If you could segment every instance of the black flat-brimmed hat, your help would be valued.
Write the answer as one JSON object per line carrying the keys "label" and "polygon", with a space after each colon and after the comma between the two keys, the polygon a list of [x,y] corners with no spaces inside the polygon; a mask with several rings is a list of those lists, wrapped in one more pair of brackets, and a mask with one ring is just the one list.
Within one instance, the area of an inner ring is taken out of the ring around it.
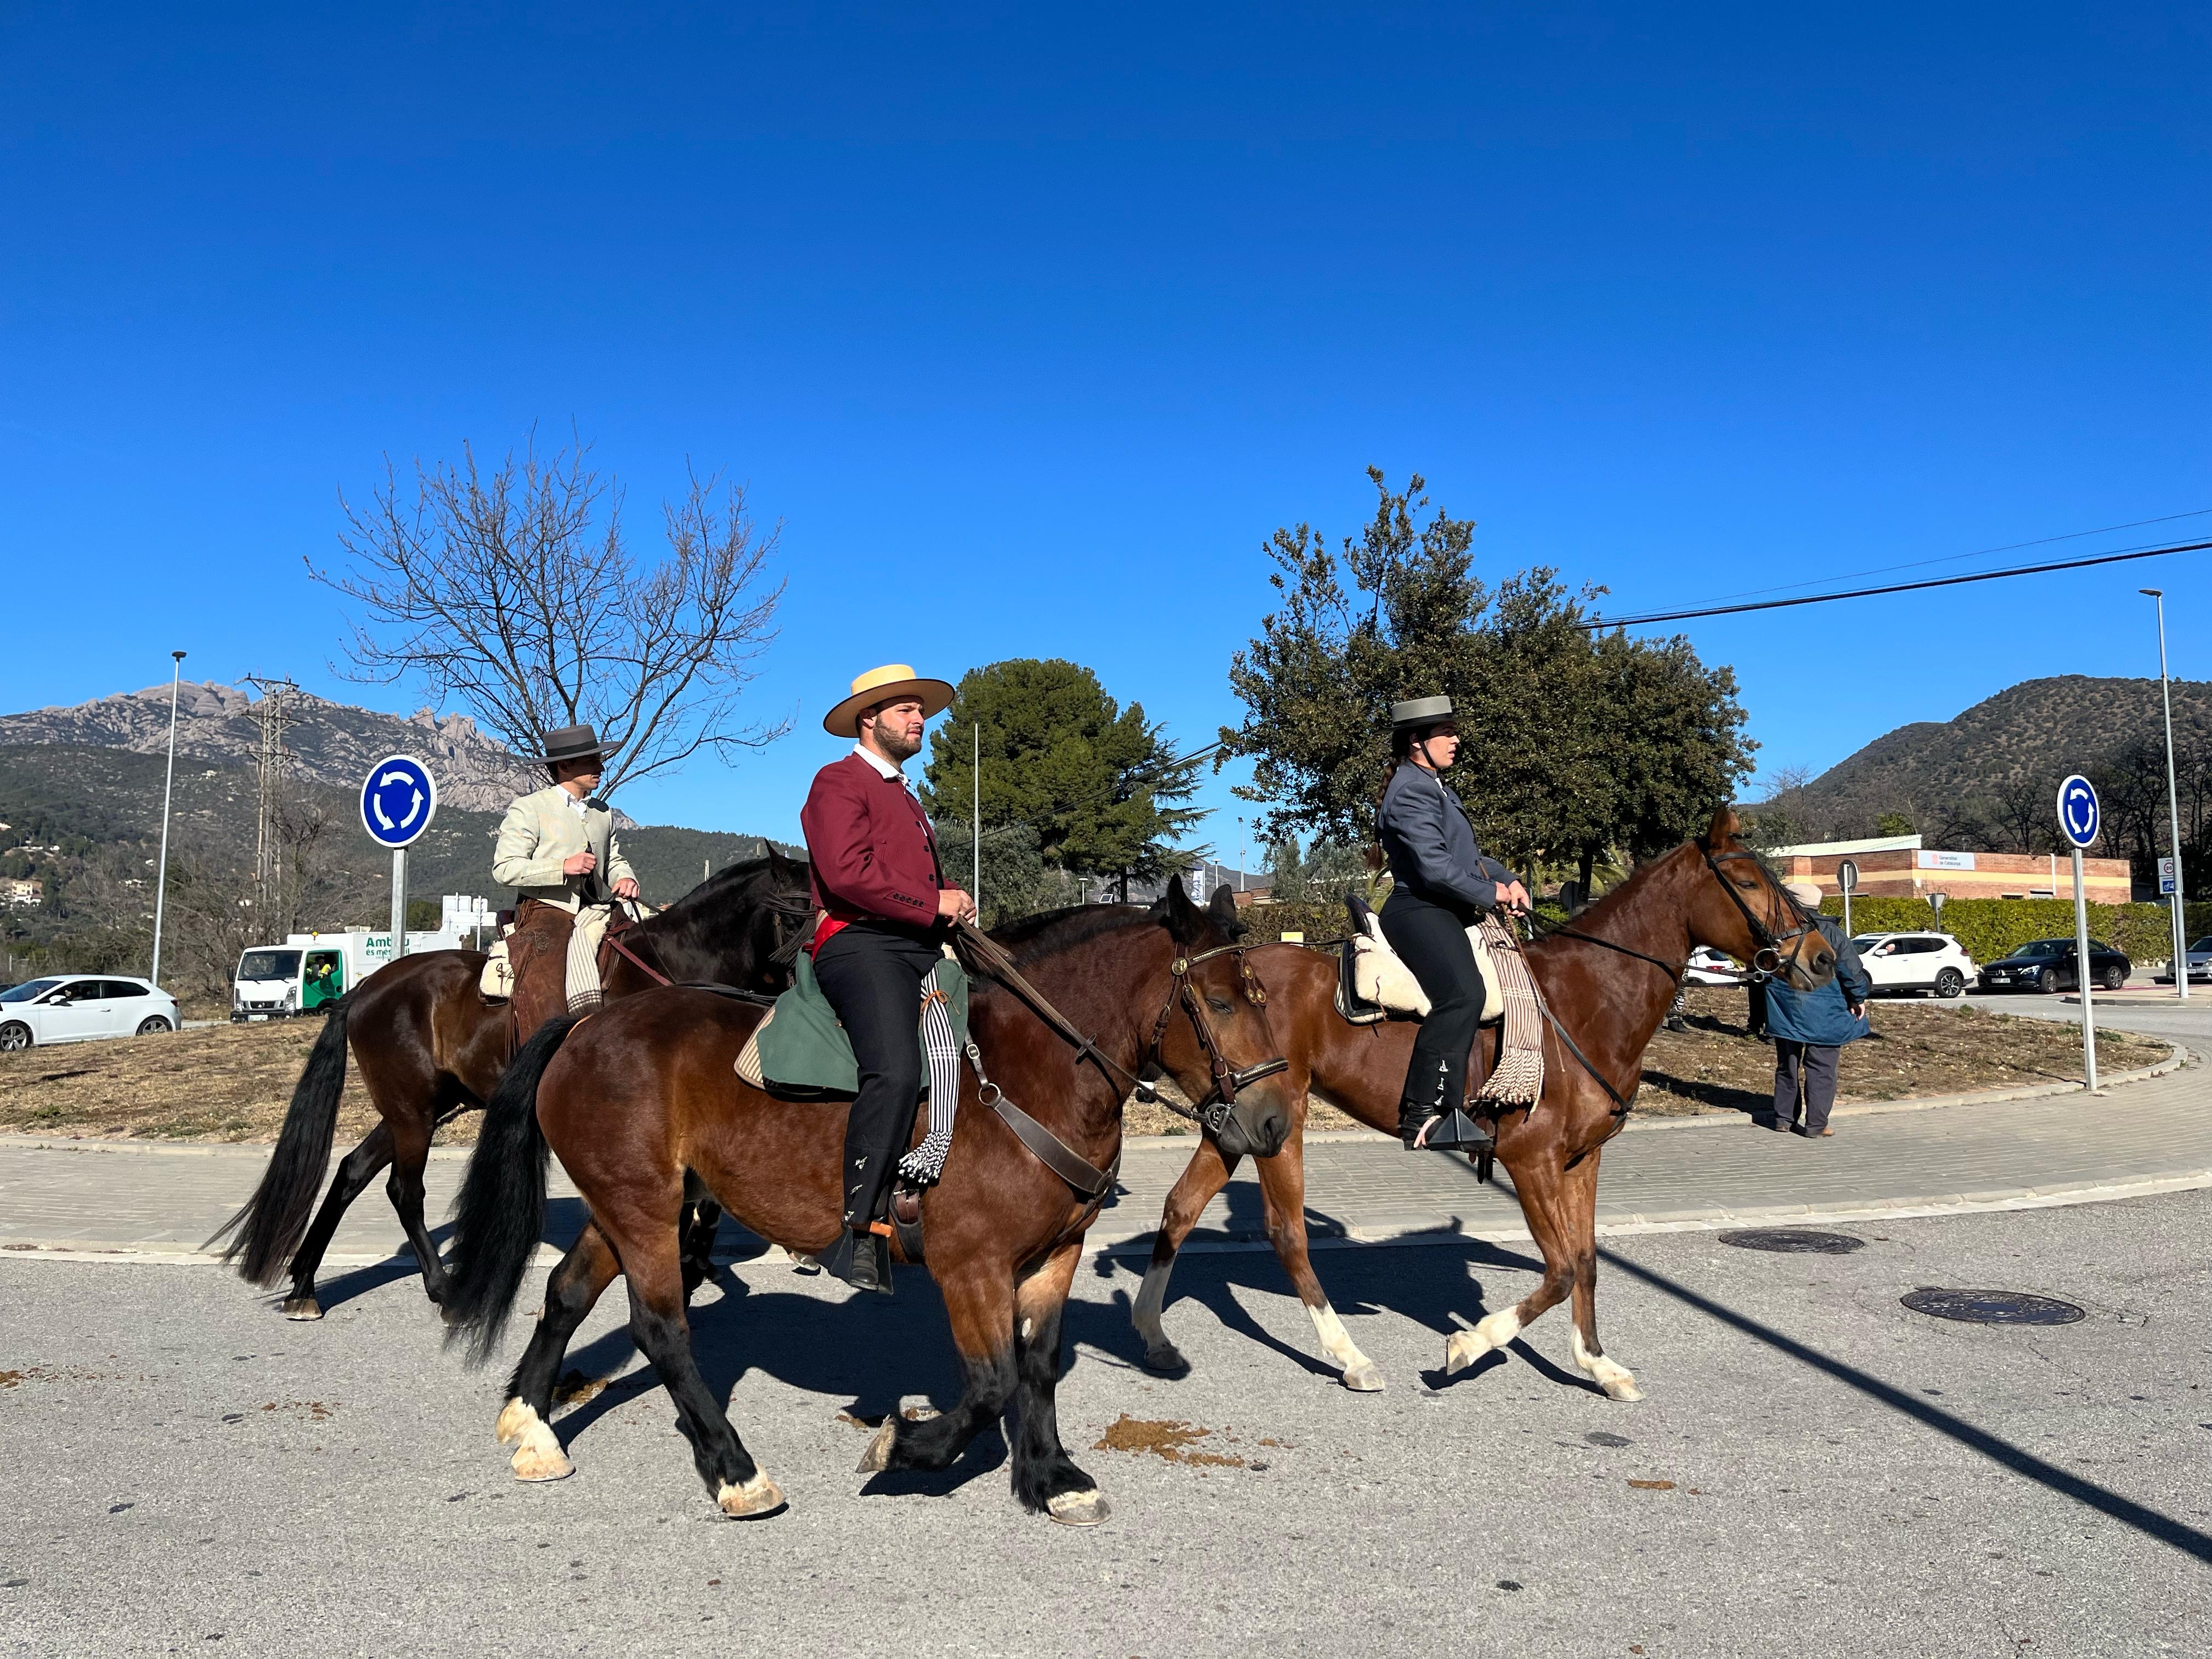
{"label": "black flat-brimmed hat", "polygon": [[559,729],[547,734],[544,739],[546,752],[536,757],[538,763],[550,764],[595,756],[603,757],[617,751],[620,745],[601,745],[592,725],[585,724]]}
{"label": "black flat-brimmed hat", "polygon": [[1439,695],[1395,702],[1390,706],[1390,718],[1394,727],[1436,724],[1454,718],[1454,707],[1450,696]]}

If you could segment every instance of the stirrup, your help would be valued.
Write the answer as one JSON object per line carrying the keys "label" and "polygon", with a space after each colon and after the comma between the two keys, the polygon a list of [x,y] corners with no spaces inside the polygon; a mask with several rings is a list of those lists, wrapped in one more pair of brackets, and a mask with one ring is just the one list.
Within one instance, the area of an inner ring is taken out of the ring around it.
{"label": "stirrup", "polygon": [[1480,1152],[1495,1147],[1494,1137],[1484,1132],[1462,1109],[1457,1109],[1431,1120],[1418,1150],[1444,1152]]}
{"label": "stirrup", "polygon": [[860,1291],[891,1294],[890,1265],[886,1238],[874,1230],[879,1226],[889,1231],[886,1224],[876,1223],[866,1231],[842,1231],[836,1247],[820,1262],[823,1270]]}

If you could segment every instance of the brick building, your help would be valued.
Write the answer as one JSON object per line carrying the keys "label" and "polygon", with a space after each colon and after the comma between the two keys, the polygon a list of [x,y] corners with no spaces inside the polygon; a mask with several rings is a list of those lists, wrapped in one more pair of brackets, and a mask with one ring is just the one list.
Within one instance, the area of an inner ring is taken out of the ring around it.
{"label": "brick building", "polygon": [[[1774,849],[1771,860],[1785,879],[1813,882],[1828,896],[1841,893],[1836,871],[1844,858],[1853,860],[1860,872],[1855,896],[1925,898],[1930,892],[1943,891],[1952,900],[1989,898],[2073,898],[2070,860],[2065,854],[2021,854],[1923,848],[1921,836],[1915,835],[1800,845]],[[2130,867],[2126,859],[2084,857],[2084,896],[2092,903],[2125,904],[2131,900]]]}

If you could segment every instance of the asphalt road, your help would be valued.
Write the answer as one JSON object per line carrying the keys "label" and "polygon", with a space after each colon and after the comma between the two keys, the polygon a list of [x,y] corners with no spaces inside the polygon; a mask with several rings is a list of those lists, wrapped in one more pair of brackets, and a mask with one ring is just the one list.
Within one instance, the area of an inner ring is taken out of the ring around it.
{"label": "asphalt road", "polygon": [[[1069,1532],[1017,1510],[995,1434],[945,1477],[860,1477],[865,1431],[838,1419],[951,1388],[951,1350],[927,1281],[905,1275],[895,1303],[844,1307],[842,1290],[762,1261],[741,1265],[695,1310],[703,1365],[792,1507],[757,1523],[719,1520],[609,1298],[581,1337],[575,1362],[611,1385],[557,1420],[579,1472],[557,1486],[519,1486],[491,1437],[501,1369],[472,1374],[440,1350],[433,1317],[398,1264],[360,1271],[323,1324],[289,1325],[218,1269],[0,1259],[0,1426],[13,1517],[0,1540],[0,1653],[579,1653],[1190,1654],[2132,1655],[2212,1650],[2210,1193],[2109,1205],[1861,1224],[1851,1255],[1753,1255],[1699,1232],[1617,1240],[1600,1271],[1604,1334],[1650,1397],[1615,1405],[1571,1369],[1563,1313],[1547,1315],[1510,1352],[1438,1388],[1443,1334],[1532,1284],[1526,1251],[1474,1243],[1340,1250],[1328,1263],[1339,1310],[1393,1381],[1379,1396],[1337,1387],[1269,1255],[1231,1252],[1185,1259],[1167,1322],[1196,1367],[1178,1382],[1140,1371],[1125,1310],[1138,1279],[1109,1258],[1085,1264],[1071,1316],[1077,1353],[1060,1398],[1066,1440],[1116,1506],[1103,1529]],[[2035,1291],[2081,1304],[2083,1322],[2046,1328],[1949,1324],[1905,1310],[1899,1293],[1926,1285]],[[1091,1448],[1122,1416],[1208,1431],[1187,1449],[1223,1462]]]}
{"label": "asphalt road", "polygon": [[[2094,996],[2092,1012],[2101,1028],[2157,1035],[2189,1044],[2193,1040],[2212,1051],[2212,987],[2197,986],[2185,1005],[2175,999],[2172,988],[2161,988],[2149,998],[2135,992]],[[1962,1000],[1990,1012],[2079,1024],[2080,1005],[2058,995],[2045,996],[2031,993],[1996,994],[1972,993]]]}

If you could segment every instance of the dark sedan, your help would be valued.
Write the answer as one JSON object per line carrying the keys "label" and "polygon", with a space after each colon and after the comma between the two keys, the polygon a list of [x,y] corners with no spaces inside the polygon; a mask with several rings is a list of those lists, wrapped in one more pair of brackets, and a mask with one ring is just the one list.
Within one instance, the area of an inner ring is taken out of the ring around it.
{"label": "dark sedan", "polygon": [[[2078,988],[2076,942],[2070,937],[2036,940],[2018,947],[2008,957],[1983,967],[1980,986],[1985,990],[2034,990],[2046,994]],[[2105,990],[2120,990],[2132,972],[2132,963],[2123,952],[2093,940],[2090,945],[2091,979]]]}

